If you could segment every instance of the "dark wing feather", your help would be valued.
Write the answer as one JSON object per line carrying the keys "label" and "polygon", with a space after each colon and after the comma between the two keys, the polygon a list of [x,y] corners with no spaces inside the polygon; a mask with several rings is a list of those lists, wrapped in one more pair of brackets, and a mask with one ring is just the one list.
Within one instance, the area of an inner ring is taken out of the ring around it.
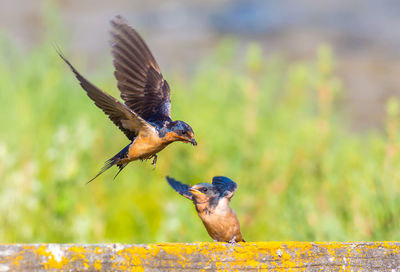
{"label": "dark wing feather", "polygon": [[164,80],[157,63],[149,49],[143,40],[135,30],[128,25],[122,17],[118,16],[111,21],[112,29],[111,34],[112,38],[111,43],[112,48],[113,62],[115,69],[115,74],[121,94],[121,98],[125,101],[125,104],[145,120],[166,119],[170,119],[170,89],[168,83]]}
{"label": "dark wing feather", "polygon": [[191,187],[178,181],[174,179],[167,176],[166,178],[170,186],[177,192],[183,196],[191,200],[193,200],[193,196],[189,189]]}
{"label": "dark wing feather", "polygon": [[215,176],[212,181],[212,183],[218,191],[219,192],[221,197],[226,197],[231,198],[236,190],[237,189],[237,185],[235,182],[228,178],[223,176]]}
{"label": "dark wing feather", "polygon": [[60,56],[67,64],[71,69],[79,81],[82,88],[86,91],[88,96],[93,100],[96,106],[103,110],[103,112],[107,114],[109,118],[114,124],[118,126],[120,130],[124,132],[128,139],[133,140],[141,129],[150,130],[154,128],[130,109],[119,101],[108,94],[104,92],[95,86],[83,77],[72,65],[64,56],[60,50],[57,50],[57,52]]}

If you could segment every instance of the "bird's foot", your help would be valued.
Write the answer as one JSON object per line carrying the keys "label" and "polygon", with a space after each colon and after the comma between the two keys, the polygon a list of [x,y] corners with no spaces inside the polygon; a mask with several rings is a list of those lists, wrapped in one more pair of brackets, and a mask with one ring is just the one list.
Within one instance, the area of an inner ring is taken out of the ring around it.
{"label": "bird's foot", "polygon": [[228,242],[230,251],[234,251],[234,247],[237,246],[241,247],[240,246],[236,241],[236,236],[233,236],[231,240]]}
{"label": "bird's foot", "polygon": [[153,170],[155,170],[156,166],[157,159],[157,155],[155,155],[154,154],[152,163],[153,167]]}
{"label": "bird's foot", "polygon": [[236,240],[236,236],[231,237],[233,238],[227,243],[233,244],[237,244]]}

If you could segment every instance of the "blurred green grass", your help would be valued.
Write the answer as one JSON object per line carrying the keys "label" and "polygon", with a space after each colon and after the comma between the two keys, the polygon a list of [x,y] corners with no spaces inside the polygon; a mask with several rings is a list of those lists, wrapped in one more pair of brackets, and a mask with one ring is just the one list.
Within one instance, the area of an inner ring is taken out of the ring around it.
{"label": "blurred green grass", "polygon": [[[240,185],[231,203],[241,221],[243,235],[247,241],[292,240],[399,240],[400,214],[399,191],[399,103],[394,98],[388,102],[388,112],[385,130],[355,133],[348,130],[347,118],[340,110],[340,98],[344,90],[335,74],[334,58],[328,46],[322,46],[317,50],[315,59],[289,63],[281,58],[265,56],[256,44],[250,45],[243,56],[232,39],[224,41],[215,52],[202,62],[190,77],[181,71],[164,71],[172,89],[172,114],[174,119],[184,120],[193,127],[199,144],[196,148],[180,143],[173,144],[159,154],[157,168],[154,172],[150,162],[133,162],[113,181],[116,169],[110,170],[88,185],[87,181],[95,175],[105,161],[125,146],[129,142],[84,93],[68,68],[59,58],[50,43],[46,42],[29,52],[21,52],[4,36],[0,40],[0,182],[0,242],[124,242],[131,243],[211,241],[191,203],[174,192],[164,180],[169,175],[187,183],[208,182],[214,175],[227,175]],[[65,51],[73,64],[96,85],[118,97],[110,61],[89,74],[82,58]]]}

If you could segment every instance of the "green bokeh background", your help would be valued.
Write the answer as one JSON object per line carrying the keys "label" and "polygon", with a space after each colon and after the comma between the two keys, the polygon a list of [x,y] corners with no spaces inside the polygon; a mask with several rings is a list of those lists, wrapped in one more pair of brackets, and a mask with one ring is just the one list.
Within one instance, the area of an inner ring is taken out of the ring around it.
{"label": "green bokeh background", "polygon": [[[335,59],[329,46],[323,45],[316,49],[315,59],[288,62],[282,57],[265,55],[256,44],[252,44],[243,52],[234,40],[226,39],[214,53],[196,65],[194,73],[189,74],[182,71],[163,71],[172,89],[172,115],[174,119],[187,121],[195,131],[198,147],[176,142],[160,153],[156,170],[152,170],[151,161],[132,163],[113,181],[117,169],[110,170],[88,185],[87,181],[94,176],[106,160],[128,144],[128,140],[88,98],[70,71],[57,55],[52,44],[60,26],[49,15],[49,38],[29,52],[18,50],[4,34],[0,39],[0,242],[14,242],[115,242],[138,243],[211,241],[190,202],[174,192],[165,181],[166,174],[190,184],[208,181],[215,175],[225,175],[236,181],[239,187],[231,203],[241,221],[243,237],[248,241],[295,240],[307,241],[320,240],[400,240],[399,195],[399,102],[394,99],[388,100],[386,125],[382,131],[353,132],[348,129],[347,117],[341,110],[341,96],[345,91],[335,73]],[[104,60],[103,64],[89,73],[84,57],[68,52],[68,43],[61,39],[64,52],[80,72],[101,88],[119,98],[109,59]]]}

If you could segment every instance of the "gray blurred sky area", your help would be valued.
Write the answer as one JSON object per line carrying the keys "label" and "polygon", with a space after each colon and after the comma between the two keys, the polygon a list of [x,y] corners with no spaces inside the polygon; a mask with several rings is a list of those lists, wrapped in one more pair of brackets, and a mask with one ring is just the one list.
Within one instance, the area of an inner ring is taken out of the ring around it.
{"label": "gray blurred sky area", "polygon": [[345,109],[352,114],[354,128],[362,128],[379,125],[383,117],[385,101],[389,95],[400,94],[399,74],[400,38],[400,0],[338,0],[334,1],[304,0],[295,1],[283,0],[223,0],[219,1],[205,0],[178,1],[174,0],[141,0],[137,1],[119,0],[110,1],[100,0],[72,0],[46,1],[19,0],[3,2],[0,11],[0,31],[7,34],[23,48],[29,48],[40,42],[47,35],[44,25],[43,10],[50,4],[56,6],[61,20],[67,33],[57,33],[58,37],[68,36],[70,49],[87,55],[90,60],[109,52],[108,40],[109,22],[115,15],[121,14],[144,36],[163,69],[168,69],[197,63],[199,59],[213,51],[219,40],[228,35],[236,37],[243,45],[252,40],[258,42],[264,49],[265,54],[280,54],[290,59],[314,57],[318,45],[326,42],[331,44],[338,59],[338,73],[345,85]]}

